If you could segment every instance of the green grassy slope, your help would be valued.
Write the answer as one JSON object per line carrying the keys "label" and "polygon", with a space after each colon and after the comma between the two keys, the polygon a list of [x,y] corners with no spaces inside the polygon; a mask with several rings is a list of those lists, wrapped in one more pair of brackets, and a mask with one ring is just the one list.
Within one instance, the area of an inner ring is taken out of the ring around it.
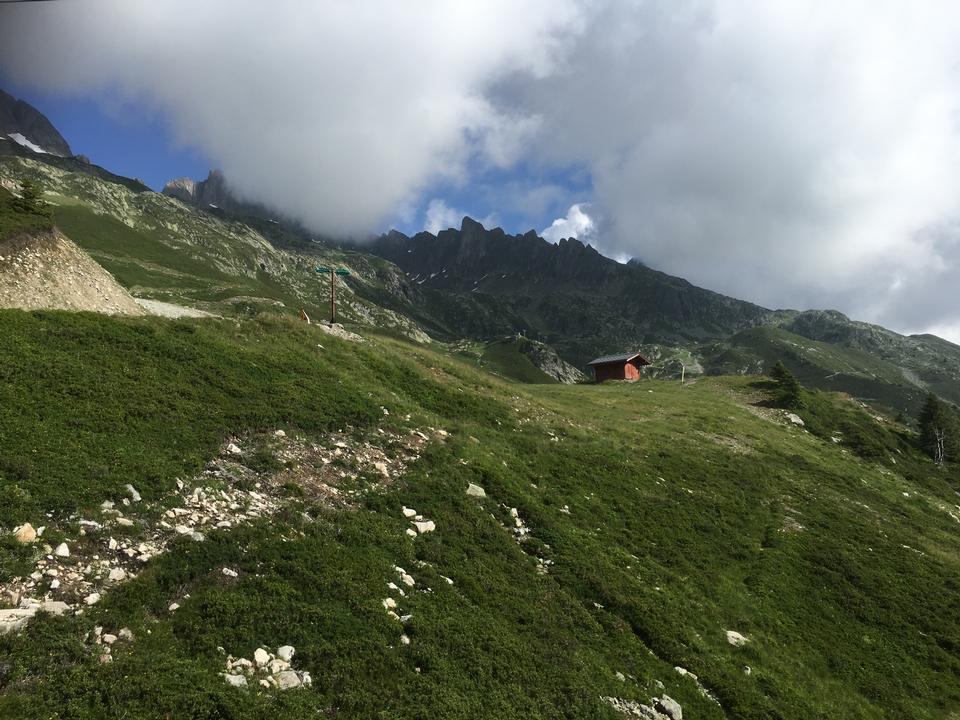
{"label": "green grassy slope", "polygon": [[846,392],[878,408],[892,413],[903,412],[912,417],[918,412],[926,395],[924,389],[908,379],[901,368],[875,355],[854,348],[817,341],[775,327],[758,327],[735,334],[726,341],[708,346],[703,364],[708,374],[763,374],[778,360],[782,360],[793,373],[807,386],[827,390]]}
{"label": "green grassy slope", "polygon": [[[0,717],[22,718],[178,717],[223,718],[272,717],[615,718],[600,695],[648,701],[661,681],[689,718],[946,718],[960,710],[958,530],[951,514],[960,477],[936,470],[912,450],[907,435],[833,396],[819,394],[807,420],[819,436],[781,422],[748,379],[710,378],[687,386],[657,380],[618,386],[515,385],[430,350],[381,337],[356,346],[285,320],[171,322],[9,311],[0,314],[2,525],[28,520],[50,526],[49,534],[76,532],[76,517],[97,517],[99,501],[120,496],[131,481],[149,502],[162,502],[176,482],[200,468],[228,436],[278,428],[318,444],[331,429],[358,435],[430,427],[449,430],[448,440],[430,442],[403,475],[374,491],[359,483],[351,505],[329,504],[291,490],[284,510],[260,523],[210,532],[204,543],[183,539],[79,617],[39,617],[20,634],[0,638]],[[231,689],[221,678],[224,651],[249,657],[257,646],[296,645],[296,664],[313,675],[313,688],[283,692]],[[412,570],[418,585],[401,598],[410,645],[399,644],[400,625],[381,606],[396,564]],[[132,628],[136,640],[116,646],[113,663],[101,664],[83,638],[95,626]],[[0,546],[0,582],[23,570],[27,551],[8,542]],[[413,507],[437,523],[436,532],[410,540],[402,507]],[[718,701],[707,698],[674,665],[695,672]],[[531,532],[522,544],[514,540],[512,507]],[[850,428],[877,441],[865,458]],[[830,441],[832,417],[848,428],[841,443]],[[731,628],[751,639],[739,649],[725,642]],[[469,481],[486,489],[485,500],[465,496]],[[224,579],[225,566],[238,568],[239,578]],[[270,462],[243,460],[269,473]]]}

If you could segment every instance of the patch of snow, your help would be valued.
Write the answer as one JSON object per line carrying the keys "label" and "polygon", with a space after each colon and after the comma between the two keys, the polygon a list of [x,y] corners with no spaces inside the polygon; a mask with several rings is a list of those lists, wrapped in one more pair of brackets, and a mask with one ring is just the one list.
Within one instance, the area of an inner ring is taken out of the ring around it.
{"label": "patch of snow", "polygon": [[49,154],[39,146],[33,143],[20,133],[9,133],[8,137],[19,144],[37,153],[44,154]]}

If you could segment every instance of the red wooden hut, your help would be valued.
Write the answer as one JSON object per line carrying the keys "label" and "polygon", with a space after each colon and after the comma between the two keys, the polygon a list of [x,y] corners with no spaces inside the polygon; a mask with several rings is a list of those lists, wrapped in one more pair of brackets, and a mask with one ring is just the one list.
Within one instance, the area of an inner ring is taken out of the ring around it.
{"label": "red wooden hut", "polygon": [[587,364],[594,369],[595,382],[601,382],[607,380],[628,380],[633,381],[639,379],[641,367],[651,365],[650,361],[637,352],[616,355],[604,356],[595,359]]}

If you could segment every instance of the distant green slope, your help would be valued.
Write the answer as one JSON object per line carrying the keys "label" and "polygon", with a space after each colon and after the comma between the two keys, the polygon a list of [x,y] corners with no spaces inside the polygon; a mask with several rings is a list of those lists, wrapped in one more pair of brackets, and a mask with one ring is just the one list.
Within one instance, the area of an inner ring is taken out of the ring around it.
{"label": "distant green slope", "polygon": [[914,418],[921,406],[926,394],[924,390],[905,376],[902,369],[876,356],[857,349],[816,341],[779,328],[760,327],[738,333],[725,341],[708,346],[705,353],[704,366],[707,373],[720,375],[741,374],[763,374],[778,360],[782,360],[801,382],[810,387],[848,393],[876,407],[894,414],[901,411]]}
{"label": "distant green slope", "polygon": [[[252,524],[208,531],[202,543],[183,536],[79,616],[36,618],[22,633],[0,636],[0,716],[12,718],[322,717],[617,718],[601,695],[642,702],[667,692],[690,718],[947,718],[960,711],[959,535],[954,517],[960,475],[938,471],[912,448],[909,434],[832,395],[818,396],[808,423],[821,437],[788,424],[750,378],[708,378],[689,385],[658,381],[609,386],[518,385],[426,348],[381,338],[357,346],[284,319],[168,321],[0,311],[1,524],[43,523],[47,542],[69,541],[74,554],[56,562],[73,568],[111,536],[136,537],[138,528],[80,526],[79,519],[110,522],[99,503],[125,497],[124,483],[133,483],[145,498],[123,512],[146,523],[174,504],[177,478],[234,492],[268,491],[274,472],[294,472],[277,491],[281,510]],[[334,468],[349,469],[358,442],[426,430],[420,457],[385,481],[361,473],[336,480],[339,496],[316,494],[311,474],[296,474],[300,459],[275,455],[277,427],[305,446],[341,452]],[[312,688],[284,691],[229,688],[222,676],[225,653],[250,658],[256,647],[296,646],[295,666],[312,673]],[[6,540],[0,544],[0,584],[30,569],[39,552]],[[135,640],[117,643],[107,665],[87,637],[94,627],[131,629]],[[436,522],[435,532],[410,539],[404,506]],[[195,479],[195,473],[213,459],[248,468]],[[388,616],[382,602],[390,595],[410,617],[405,624]],[[402,596],[387,584],[398,581],[397,565],[417,579]],[[216,458],[229,437],[239,438],[242,455]],[[742,648],[727,643],[727,629],[749,638]],[[713,700],[673,666],[694,672]],[[485,488],[483,500],[466,496],[468,482]],[[832,424],[846,428],[835,444]]]}

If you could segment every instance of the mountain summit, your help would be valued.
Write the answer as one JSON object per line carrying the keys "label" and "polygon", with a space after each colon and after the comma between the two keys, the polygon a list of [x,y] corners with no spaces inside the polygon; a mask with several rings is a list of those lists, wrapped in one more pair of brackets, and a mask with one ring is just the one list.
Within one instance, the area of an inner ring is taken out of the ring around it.
{"label": "mountain summit", "polygon": [[62,157],[71,157],[72,153],[68,143],[47,118],[39,111],[27,102],[15,98],[0,89],[0,138],[10,142],[15,142],[36,152],[53,154]]}

